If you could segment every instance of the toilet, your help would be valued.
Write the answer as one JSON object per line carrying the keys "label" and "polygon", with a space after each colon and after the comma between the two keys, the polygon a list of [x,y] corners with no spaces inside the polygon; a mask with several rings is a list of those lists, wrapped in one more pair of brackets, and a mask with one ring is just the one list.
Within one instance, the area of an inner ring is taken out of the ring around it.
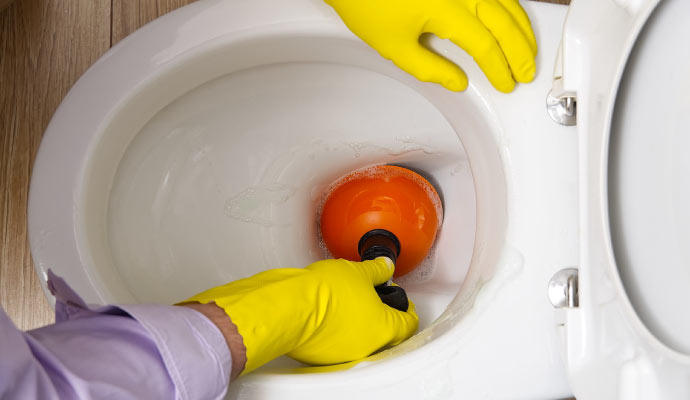
{"label": "toilet", "polygon": [[690,206],[690,161],[682,151],[690,147],[690,139],[680,127],[682,112],[689,112],[690,56],[681,38],[689,38],[690,3],[683,0],[573,0],[570,7],[531,2],[522,3],[530,17],[539,45],[536,80],[507,95],[497,92],[467,54],[439,37],[424,37],[425,44],[464,67],[471,86],[461,94],[407,76],[348,31],[333,10],[320,0],[200,0],[151,22],[116,45],[79,79],[57,110],[43,138],[34,167],[29,200],[29,233],[33,258],[44,289],[48,269],[63,277],[88,303],[176,302],[207,288],[275,267],[301,267],[326,256],[318,235],[316,211],[330,183],[350,171],[375,164],[398,164],[424,172],[439,190],[444,204],[444,221],[432,252],[422,266],[399,280],[417,306],[421,328],[410,340],[361,361],[337,367],[310,367],[282,357],[230,384],[227,398],[336,399],[396,397],[403,399],[690,399]]}

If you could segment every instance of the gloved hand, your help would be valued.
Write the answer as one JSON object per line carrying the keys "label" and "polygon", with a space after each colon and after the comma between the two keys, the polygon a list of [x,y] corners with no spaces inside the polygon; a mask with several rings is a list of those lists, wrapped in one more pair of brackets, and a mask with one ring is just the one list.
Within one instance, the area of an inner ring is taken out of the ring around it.
{"label": "gloved hand", "polygon": [[304,363],[322,365],[339,363],[361,359],[386,346],[396,345],[411,336],[418,328],[418,317],[411,302],[407,312],[398,311],[382,303],[374,290],[374,286],[385,282],[393,275],[394,267],[389,258],[378,258],[372,261],[352,262],[341,259],[319,261],[302,269],[294,268],[273,269],[197,294],[184,302],[215,303],[225,310],[243,338],[246,349],[247,362],[243,374],[255,369],[267,362],[284,354]]}
{"label": "gloved hand", "polygon": [[421,80],[439,83],[453,91],[464,91],[467,86],[467,76],[458,66],[420,45],[419,38],[424,33],[432,33],[444,39],[449,39],[469,53],[475,60],[496,89],[506,93],[513,90],[515,82],[531,82],[535,73],[536,42],[528,17],[517,0],[324,0],[333,7],[351,31],[376,50],[384,57],[393,61],[397,66]]}

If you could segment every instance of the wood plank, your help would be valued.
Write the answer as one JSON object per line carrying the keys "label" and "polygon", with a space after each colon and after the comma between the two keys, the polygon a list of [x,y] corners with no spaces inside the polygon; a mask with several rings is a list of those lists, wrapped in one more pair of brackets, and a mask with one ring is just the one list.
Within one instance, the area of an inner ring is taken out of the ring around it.
{"label": "wood plank", "polygon": [[196,0],[112,0],[112,27],[111,44],[115,44],[142,26],[158,17],[185,5],[193,2]]}
{"label": "wood plank", "polygon": [[8,7],[13,1],[14,0],[0,0],[0,11],[1,11]]}
{"label": "wood plank", "polygon": [[0,14],[0,257],[0,303],[18,327],[27,330],[53,322],[53,314],[43,294],[31,260],[27,234],[26,213],[29,183],[33,162],[43,133],[53,113],[73,83],[110,46],[110,0],[17,0]]}

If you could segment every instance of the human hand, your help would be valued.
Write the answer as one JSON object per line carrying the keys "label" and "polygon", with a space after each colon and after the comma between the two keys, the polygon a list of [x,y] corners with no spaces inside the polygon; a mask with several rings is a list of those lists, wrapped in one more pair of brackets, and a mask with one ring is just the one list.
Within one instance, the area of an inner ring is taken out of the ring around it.
{"label": "human hand", "polygon": [[386,282],[392,275],[395,267],[387,257],[369,261],[351,262],[343,259],[318,261],[302,269],[296,268],[271,269],[253,276],[205,291],[186,300],[183,304],[195,302],[205,304],[213,302],[224,310],[236,326],[245,344],[247,361],[243,373],[248,372],[283,354],[308,364],[328,365],[361,359],[384,347],[398,344],[412,335],[418,327],[418,319],[412,302],[406,313],[396,310],[382,303],[373,286]]}
{"label": "human hand", "polygon": [[392,60],[397,66],[421,80],[439,83],[451,91],[464,91],[468,84],[466,74],[458,66],[420,44],[420,36],[425,33],[432,33],[444,39],[449,39],[472,56],[496,89],[506,93],[512,91],[516,81],[526,83],[532,81],[536,70],[535,61],[537,45],[528,17],[517,0],[324,0],[333,7],[351,31],[376,50],[385,58]]}

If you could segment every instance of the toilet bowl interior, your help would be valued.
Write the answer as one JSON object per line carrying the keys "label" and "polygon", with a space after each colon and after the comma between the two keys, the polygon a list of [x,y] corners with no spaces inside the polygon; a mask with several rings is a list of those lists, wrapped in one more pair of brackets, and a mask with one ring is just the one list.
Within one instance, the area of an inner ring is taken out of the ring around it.
{"label": "toilet bowl interior", "polygon": [[[472,90],[447,102],[450,93],[409,79],[358,41],[283,35],[248,39],[209,47],[176,62],[132,92],[92,142],[80,194],[82,212],[78,217],[78,244],[85,269],[101,298],[109,302],[176,302],[201,290],[275,267],[300,267],[325,257],[317,236],[316,210],[329,183],[345,173],[371,164],[394,163],[425,172],[438,186],[444,199],[445,219],[435,245],[425,264],[400,280],[417,306],[422,330],[431,325],[445,311],[457,318],[479,282],[489,278],[505,226],[504,185],[501,166],[493,141],[494,126],[485,102]],[[467,296],[456,296],[465,284]]]}
{"label": "toilet bowl interior", "polygon": [[[446,200],[448,232],[440,235],[435,254],[403,280],[406,286],[434,283],[436,296],[445,296],[447,305],[463,280],[471,257],[474,234],[474,186],[461,143],[448,123],[432,105],[405,86],[377,74],[347,66],[316,63],[292,63],[257,67],[226,75],[192,90],[156,114],[129,144],[113,181],[106,223],[112,262],[137,301],[170,303],[213,286],[277,267],[301,267],[325,257],[317,232],[316,210],[334,177],[366,165],[395,162],[428,172],[441,183]],[[417,299],[426,326],[440,314],[424,296]]]}

